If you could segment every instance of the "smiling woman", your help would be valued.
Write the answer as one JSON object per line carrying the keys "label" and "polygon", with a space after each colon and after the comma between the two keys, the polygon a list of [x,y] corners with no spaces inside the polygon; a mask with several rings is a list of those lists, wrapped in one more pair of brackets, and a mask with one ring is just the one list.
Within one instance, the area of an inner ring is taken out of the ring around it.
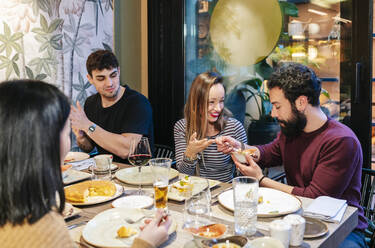
{"label": "smiling woman", "polygon": [[177,167],[182,172],[191,175],[197,175],[216,180],[227,181],[231,180],[235,174],[235,168],[230,155],[218,152],[215,140],[218,136],[227,135],[234,137],[242,142],[247,143],[246,135],[242,124],[235,119],[230,118],[230,112],[224,107],[225,93],[225,89],[222,83],[222,78],[218,73],[212,72],[205,72],[197,76],[194,80],[191,87],[187,103],[186,103],[184,112],[185,118],[178,121],[174,127],[174,133]]}

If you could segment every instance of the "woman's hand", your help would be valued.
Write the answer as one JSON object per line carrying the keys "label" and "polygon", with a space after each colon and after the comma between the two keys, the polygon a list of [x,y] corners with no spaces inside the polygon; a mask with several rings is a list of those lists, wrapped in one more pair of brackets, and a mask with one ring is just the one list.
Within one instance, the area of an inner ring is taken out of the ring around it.
{"label": "woman's hand", "polygon": [[142,239],[147,242],[156,247],[168,240],[168,230],[171,224],[171,221],[168,215],[166,217],[162,210],[158,210],[154,219],[141,228],[142,230],[139,236],[140,239]]}
{"label": "woman's hand", "polygon": [[232,158],[237,168],[243,175],[248,176],[254,177],[258,180],[262,178],[263,174],[262,170],[259,166],[253,159],[251,155],[247,154],[245,156],[248,164],[243,164],[238,161],[234,155],[232,155]]}
{"label": "woman's hand", "polygon": [[190,138],[189,142],[186,149],[185,155],[190,158],[195,158],[197,155],[199,153],[206,149],[208,146],[214,143],[215,143],[215,139],[208,139],[206,138],[201,140],[197,140],[196,138],[197,134],[194,132]]}
{"label": "woman's hand", "polygon": [[229,136],[220,136],[215,139],[217,145],[217,149],[219,152],[223,152],[224,154],[228,154],[232,152],[237,149],[240,149],[241,147],[241,143],[235,139]]}

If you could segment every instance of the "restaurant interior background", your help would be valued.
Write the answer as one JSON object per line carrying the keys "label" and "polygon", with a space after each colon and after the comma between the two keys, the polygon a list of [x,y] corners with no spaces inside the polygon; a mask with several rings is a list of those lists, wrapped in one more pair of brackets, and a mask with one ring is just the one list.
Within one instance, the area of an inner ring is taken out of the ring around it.
{"label": "restaurant interior background", "polygon": [[[370,167],[372,149],[370,144],[375,144],[375,133],[372,129],[372,117],[375,113],[375,97],[372,92],[375,82],[372,78],[372,48],[373,42],[372,27],[373,1],[369,0],[296,0],[280,1],[283,10],[282,17],[282,32],[267,57],[256,65],[237,66],[231,63],[222,51],[218,53],[212,41],[211,32],[212,16],[218,3],[223,1],[229,6],[238,4],[239,0],[189,0],[181,1],[159,0],[97,0],[93,1],[83,0],[78,1],[68,0],[55,1],[41,0],[5,0],[0,7],[3,14],[0,19],[0,74],[4,79],[13,78],[32,78],[41,79],[57,85],[74,101],[83,102],[87,96],[95,92],[86,79],[85,61],[89,53],[98,48],[114,49],[121,63],[121,81],[129,85],[149,97],[153,109],[156,143],[173,146],[173,124],[182,117],[183,108],[192,80],[197,74],[209,70],[216,70],[224,76],[228,95],[232,102],[227,102],[227,106],[241,107],[231,111],[243,122],[246,128],[263,114],[256,106],[256,100],[260,101],[259,96],[246,101],[251,89],[247,85],[243,91],[245,98],[236,98],[239,84],[259,78],[261,83],[267,76],[271,67],[282,61],[296,61],[307,65],[314,69],[323,81],[324,93],[321,97],[321,104],[329,116],[345,123],[351,127],[360,139],[364,155],[364,167]],[[227,29],[231,31],[235,30],[238,12],[227,13],[229,23]],[[254,135],[263,137],[272,132],[266,131],[257,135],[249,133],[250,143],[254,143]],[[260,12],[268,18],[276,13]],[[249,25],[249,29],[260,30],[253,27]]]}

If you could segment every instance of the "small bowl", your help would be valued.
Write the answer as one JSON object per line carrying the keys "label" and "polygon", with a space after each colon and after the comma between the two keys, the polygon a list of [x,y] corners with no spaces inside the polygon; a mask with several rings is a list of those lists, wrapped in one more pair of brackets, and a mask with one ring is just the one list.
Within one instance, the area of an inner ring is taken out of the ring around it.
{"label": "small bowl", "polygon": [[233,154],[240,163],[247,163],[247,161],[245,155],[247,154],[251,155],[251,156],[255,154],[256,150],[255,148],[248,148],[250,149],[241,150],[234,152],[233,153]]}
{"label": "small bowl", "polygon": [[[226,243],[228,239],[229,243],[230,244],[234,244],[238,246],[239,247],[244,247],[247,243],[247,238],[243,236],[231,236],[224,238],[220,239],[208,240],[203,240],[202,242],[202,246],[205,248],[217,247],[214,245],[220,245],[223,244],[225,248],[226,248]],[[221,246],[217,246],[219,247]],[[229,247],[231,247],[230,245]]]}
{"label": "small bowl", "polygon": [[282,242],[277,239],[270,237],[266,236],[266,237],[257,238],[253,240],[252,240],[248,243],[250,244],[252,248],[266,248],[264,247],[271,248],[284,248],[284,246]]}
{"label": "small bowl", "polygon": [[202,226],[196,228],[193,227],[184,229],[189,232],[193,235],[194,238],[201,240],[210,240],[217,239],[221,237],[225,234],[227,230],[227,226],[223,224],[211,224]]}

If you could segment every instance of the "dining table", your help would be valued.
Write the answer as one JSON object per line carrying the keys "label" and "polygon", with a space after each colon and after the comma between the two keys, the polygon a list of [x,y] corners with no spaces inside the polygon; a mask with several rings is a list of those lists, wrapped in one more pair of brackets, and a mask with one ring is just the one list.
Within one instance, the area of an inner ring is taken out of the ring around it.
{"label": "dining table", "polygon": [[[319,237],[308,239],[304,239],[303,243],[300,247],[331,247],[337,247],[345,238],[357,226],[358,220],[358,210],[354,207],[348,206],[340,223],[325,222],[328,232],[324,235]],[[72,238],[79,247],[89,248],[96,247],[88,243],[82,238],[81,233],[85,226],[84,224],[88,222],[98,214],[108,209],[112,208],[111,201],[87,206],[78,206],[81,210],[79,215],[66,219],[66,225],[72,227],[69,231]],[[168,209],[173,220],[177,222],[177,227],[176,232],[172,233],[162,247],[173,247],[196,248],[197,246],[193,239],[192,235],[182,229],[184,202],[168,200]],[[228,235],[234,234],[234,216],[232,211],[226,209],[217,201],[215,196],[229,189],[232,185],[229,183],[219,183],[211,189],[211,194],[213,198],[211,206],[211,221],[224,224],[228,226]],[[247,239],[251,240],[258,237],[266,236],[270,236],[269,231],[263,227],[273,220],[283,218],[279,216],[270,218],[257,218],[257,232]],[[124,187],[124,195],[129,190],[136,190],[139,186],[127,184],[114,177],[112,179],[115,183]],[[297,196],[300,200],[302,204],[302,208],[296,214],[303,214],[303,210],[307,208],[313,199]],[[115,163],[120,169],[131,167],[131,165]],[[153,190],[152,186],[143,186],[144,191]]]}

